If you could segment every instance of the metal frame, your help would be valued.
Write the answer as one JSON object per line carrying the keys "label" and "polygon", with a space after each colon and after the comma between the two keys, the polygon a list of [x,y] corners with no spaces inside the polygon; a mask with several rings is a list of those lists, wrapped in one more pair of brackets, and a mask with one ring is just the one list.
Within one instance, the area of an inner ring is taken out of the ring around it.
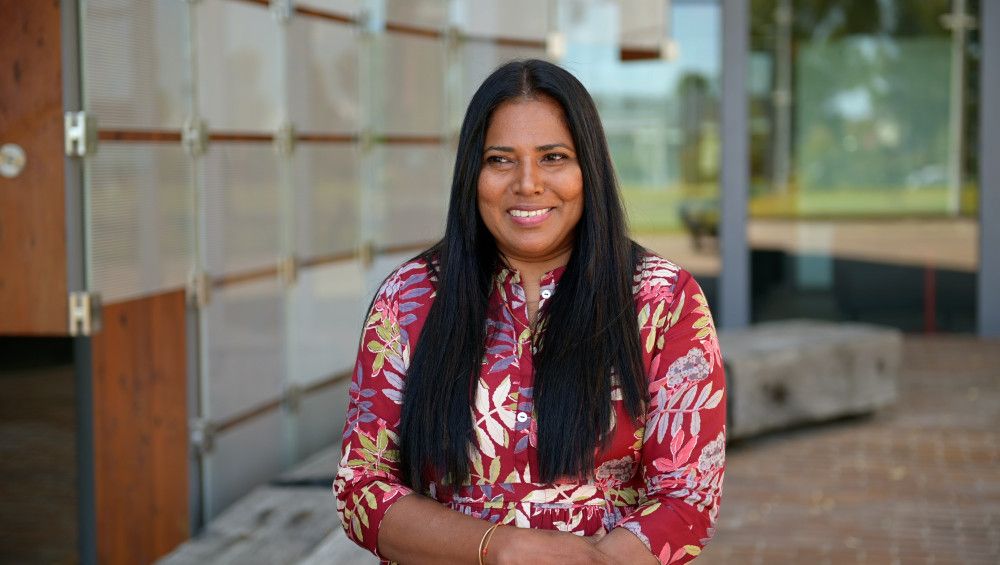
{"label": "metal frame", "polygon": [[[73,349],[76,409],[76,436],[77,536],[78,557],[81,564],[87,565],[97,563],[96,531],[96,512],[93,462],[94,458],[93,404],[92,391],[92,344],[90,336],[75,336],[73,340]],[[79,158],[64,156],[64,168],[67,286],[69,292],[86,291],[86,232],[83,193],[83,165]],[[82,110],[80,25],[79,0],[60,0],[62,113]]]}
{"label": "metal frame", "polygon": [[750,320],[749,250],[747,236],[747,218],[749,185],[748,132],[748,108],[747,81],[749,45],[749,0],[722,0],[722,61],[721,134],[722,139],[720,249],[722,269],[719,279],[719,308],[720,328],[735,329],[747,326]]}
{"label": "metal frame", "polygon": [[981,8],[980,28],[982,49],[980,64],[979,184],[980,196],[980,225],[978,291],[977,304],[978,332],[981,337],[1000,337],[1000,296],[997,292],[1000,287],[1000,187],[1000,160],[992,158],[1000,154],[1000,105],[996,104],[1000,96],[1000,2],[983,0],[980,4]]}

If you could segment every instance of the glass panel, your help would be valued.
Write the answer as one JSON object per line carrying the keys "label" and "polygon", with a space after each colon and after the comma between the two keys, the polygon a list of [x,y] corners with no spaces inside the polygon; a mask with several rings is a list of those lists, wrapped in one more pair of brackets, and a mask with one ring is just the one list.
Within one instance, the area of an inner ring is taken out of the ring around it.
{"label": "glass panel", "polygon": [[444,96],[444,48],[441,40],[399,35],[389,33],[383,37],[384,54],[380,76],[378,107],[376,113],[377,131],[392,134],[439,134],[443,128]]}
{"label": "glass panel", "polygon": [[82,49],[84,108],[98,117],[101,128],[180,128],[189,109],[188,93],[190,86],[183,46],[187,39],[187,9],[184,3],[171,0],[157,0],[149,2],[134,2],[130,0],[92,0],[81,4]]}
{"label": "glass panel", "polygon": [[719,2],[702,1],[692,2],[672,1],[670,32],[679,49],[674,60],[620,61],[617,25],[607,25],[620,17],[618,2],[576,3],[561,12],[567,40],[567,54],[563,64],[581,79],[598,104],[630,219],[633,237],[641,244],[696,274],[711,302],[720,266],[715,238],[718,226],[720,146],[719,117],[721,12]]}
{"label": "glass panel", "polygon": [[494,0],[469,0],[456,3],[456,20],[462,32],[473,36],[514,38],[538,40],[544,41],[549,29],[549,5],[555,0],[508,0],[501,2]]}
{"label": "glass panel", "polygon": [[424,243],[441,238],[443,234],[450,184],[447,178],[450,174],[454,156],[450,147],[442,145],[382,146],[377,149],[381,190],[376,208],[383,214],[378,224],[381,228],[375,239],[379,246],[393,246]]}
{"label": "glass panel", "polygon": [[264,267],[273,267],[278,261],[280,236],[279,197],[277,171],[277,156],[270,144],[212,143],[203,159],[201,173],[204,177],[204,201],[202,209],[206,217],[206,240],[204,244],[207,268],[214,275]]}
{"label": "glass panel", "polygon": [[349,392],[350,380],[346,379],[334,385],[319,390],[303,397],[299,407],[300,428],[299,441],[300,453],[304,455],[311,454],[333,445],[340,446],[342,439],[342,431],[346,417],[347,401]]}
{"label": "glass panel", "polygon": [[159,144],[102,142],[100,150],[86,160],[90,204],[89,247],[91,278],[91,288],[101,293],[103,301],[109,302],[184,286],[193,263],[192,246],[193,219],[191,166],[190,160],[178,144]]}
{"label": "glass panel", "polygon": [[462,45],[461,53],[461,91],[459,99],[449,110],[449,126],[452,131],[459,132],[464,115],[469,102],[481,83],[489,74],[503,63],[512,60],[533,58],[546,59],[546,54],[544,50],[521,47],[512,47],[483,42],[469,42]]}
{"label": "glass panel", "polygon": [[211,458],[211,474],[207,477],[210,517],[216,516],[255,487],[277,476],[282,469],[282,450],[278,449],[284,438],[281,411],[274,411],[217,436]]}
{"label": "glass panel", "polygon": [[391,22],[438,29],[443,29],[446,25],[448,17],[448,2],[437,0],[385,0],[386,19]]}
{"label": "glass panel", "polygon": [[284,87],[280,69],[278,25],[267,6],[242,2],[217,1],[196,3],[196,43],[198,96],[201,114],[213,130],[273,131],[277,128],[280,118],[281,93]]}
{"label": "glass panel", "polygon": [[[822,3],[802,0],[754,1],[751,37],[751,117],[752,182],[748,236],[752,250],[753,319],[762,320],[796,317],[857,320],[892,325],[907,330],[973,331],[978,240],[975,133],[970,127],[978,94],[965,69],[974,67],[976,33],[961,34],[942,23],[959,4],[944,0]],[[967,13],[976,14],[977,3],[971,3]]]}
{"label": "glass panel", "polygon": [[295,191],[297,219],[296,225],[298,254],[302,259],[352,251],[358,248],[360,201],[359,178],[359,151],[355,145],[329,144],[310,144],[302,143],[297,146],[295,151],[296,181]]}
{"label": "glass panel", "polygon": [[290,59],[288,67],[289,76],[290,114],[292,121],[300,132],[353,132],[359,130],[360,107],[358,77],[359,36],[357,28],[316,18],[299,16],[292,19],[288,36]]}
{"label": "glass panel", "polygon": [[213,421],[222,420],[256,407],[280,397],[285,373],[285,316],[283,287],[276,281],[266,280],[215,288],[206,310],[206,343],[203,349],[208,365],[208,414]]}
{"label": "glass panel", "polygon": [[305,385],[321,381],[332,375],[351,371],[357,352],[360,330],[368,303],[365,298],[363,269],[358,262],[346,262],[302,269],[296,284],[291,290],[288,308],[289,315],[290,381]]}

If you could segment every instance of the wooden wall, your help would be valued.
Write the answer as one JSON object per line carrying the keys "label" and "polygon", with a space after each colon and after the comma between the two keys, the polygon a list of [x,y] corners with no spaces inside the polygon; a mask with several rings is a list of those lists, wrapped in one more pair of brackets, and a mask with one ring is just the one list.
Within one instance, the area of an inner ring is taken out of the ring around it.
{"label": "wooden wall", "polygon": [[189,537],[188,463],[185,318],[186,308],[184,291],[104,306],[103,330],[93,338],[94,477],[98,558],[100,563],[140,564],[153,562]]}
{"label": "wooden wall", "polygon": [[18,143],[28,155],[25,169],[15,178],[0,177],[0,335],[64,335],[68,334],[65,208],[60,8],[58,0],[0,0],[0,144]]}

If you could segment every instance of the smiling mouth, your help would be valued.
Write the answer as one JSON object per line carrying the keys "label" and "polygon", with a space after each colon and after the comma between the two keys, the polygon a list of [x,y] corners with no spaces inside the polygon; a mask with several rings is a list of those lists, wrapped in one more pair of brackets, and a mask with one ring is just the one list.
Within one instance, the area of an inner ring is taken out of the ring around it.
{"label": "smiling mouth", "polygon": [[532,210],[530,211],[526,210],[511,209],[508,213],[515,218],[530,218],[542,216],[548,213],[553,208],[544,208],[546,209]]}

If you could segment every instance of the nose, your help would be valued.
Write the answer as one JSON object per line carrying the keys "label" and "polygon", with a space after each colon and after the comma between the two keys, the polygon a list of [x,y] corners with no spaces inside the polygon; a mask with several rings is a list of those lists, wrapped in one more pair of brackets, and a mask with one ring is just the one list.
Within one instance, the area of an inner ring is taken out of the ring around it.
{"label": "nose", "polygon": [[532,195],[540,194],[544,191],[540,168],[537,164],[530,160],[526,159],[521,161],[519,173],[515,187],[515,192],[519,194]]}

